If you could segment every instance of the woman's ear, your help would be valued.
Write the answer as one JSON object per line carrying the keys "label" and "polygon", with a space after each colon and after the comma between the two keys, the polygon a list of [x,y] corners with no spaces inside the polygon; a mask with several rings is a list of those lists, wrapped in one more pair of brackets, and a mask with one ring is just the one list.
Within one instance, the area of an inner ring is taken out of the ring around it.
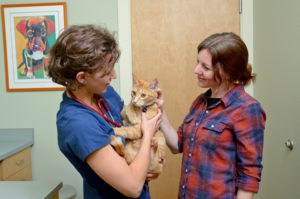
{"label": "woman's ear", "polygon": [[230,76],[226,73],[225,73],[223,69],[221,69],[220,68],[219,73],[223,82],[225,81],[229,81],[230,80]]}
{"label": "woman's ear", "polygon": [[85,72],[81,71],[77,73],[76,76],[76,80],[79,82],[77,83],[84,84],[86,83],[86,77],[87,77]]}

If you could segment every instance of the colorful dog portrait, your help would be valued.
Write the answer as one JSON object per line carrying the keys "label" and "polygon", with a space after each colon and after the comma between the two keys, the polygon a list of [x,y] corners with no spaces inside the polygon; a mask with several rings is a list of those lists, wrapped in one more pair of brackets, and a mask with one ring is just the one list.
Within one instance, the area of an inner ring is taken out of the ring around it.
{"label": "colorful dog portrait", "polygon": [[15,35],[17,59],[18,64],[17,66],[18,75],[18,79],[43,79],[48,78],[48,54],[50,47],[54,44],[56,36],[55,35],[55,22],[53,16],[33,16],[31,17],[16,17],[15,20],[16,28]]}
{"label": "colorful dog portrait", "polygon": [[64,30],[67,25],[67,15],[66,2],[48,2],[46,3],[14,4],[5,4],[1,5],[4,54],[5,69],[6,83],[6,91],[11,92],[61,90],[65,89],[64,87],[52,81],[52,79],[48,76],[49,52],[60,33]]}

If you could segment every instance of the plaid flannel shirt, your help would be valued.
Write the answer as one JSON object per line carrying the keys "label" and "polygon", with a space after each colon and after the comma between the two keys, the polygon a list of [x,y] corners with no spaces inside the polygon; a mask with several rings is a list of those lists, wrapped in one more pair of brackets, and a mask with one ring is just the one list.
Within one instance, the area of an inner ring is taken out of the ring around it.
{"label": "plaid flannel shirt", "polygon": [[193,199],[231,199],[236,198],[237,189],[254,192],[258,191],[262,168],[263,136],[265,126],[266,116],[259,102],[246,93],[243,86],[239,85],[232,89],[217,103],[207,107],[207,99],[210,94],[210,90],[198,97],[193,103],[188,114],[181,125],[178,130],[178,140],[179,151],[183,153],[183,157],[179,191],[178,198]]}

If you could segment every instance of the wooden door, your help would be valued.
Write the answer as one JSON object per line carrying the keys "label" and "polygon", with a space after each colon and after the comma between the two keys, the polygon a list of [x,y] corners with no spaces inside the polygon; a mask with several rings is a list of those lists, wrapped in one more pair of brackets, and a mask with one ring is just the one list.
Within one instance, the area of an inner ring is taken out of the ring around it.
{"label": "wooden door", "polygon": [[[197,46],[204,38],[213,33],[219,32],[230,31],[239,34],[239,0],[190,0],[186,1],[180,0],[131,0],[132,52],[133,73],[139,77],[150,81],[157,77],[160,86],[164,92],[165,100],[165,109],[168,114],[170,120],[176,129],[182,121],[195,97],[204,91],[198,87],[196,78],[193,71],[196,64],[197,54]],[[150,186],[151,195],[153,199],[167,199],[177,198],[179,180],[181,163],[181,155],[173,155],[168,152],[166,166],[163,172],[157,180],[151,181]]]}
{"label": "wooden door", "polygon": [[[262,181],[258,199],[300,199],[299,181],[300,177],[300,124],[299,126],[300,110],[299,106],[300,98],[300,80],[299,76],[300,72],[299,56],[300,48],[300,0],[283,1],[279,0],[256,0],[254,3],[254,48],[254,64],[257,69],[257,80],[254,95],[259,99],[266,111],[267,117],[264,146]],[[289,140],[293,141],[294,145],[292,150],[288,148],[285,143]]]}

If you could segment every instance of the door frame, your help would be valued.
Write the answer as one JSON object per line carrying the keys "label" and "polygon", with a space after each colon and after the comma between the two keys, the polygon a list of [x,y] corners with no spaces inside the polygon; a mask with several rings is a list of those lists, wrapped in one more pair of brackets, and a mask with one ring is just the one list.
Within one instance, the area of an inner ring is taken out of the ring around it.
{"label": "door frame", "polygon": [[[124,100],[125,104],[129,102],[131,97],[132,79],[132,66],[131,33],[131,29],[130,4],[130,0],[118,0],[118,32],[119,46],[121,50],[121,54],[119,62],[120,68],[119,72],[120,86],[120,95]],[[248,48],[249,54],[249,62],[253,63],[253,0],[239,0],[242,1],[241,6],[242,11],[240,15],[240,25],[241,31],[240,29],[241,36],[246,44]],[[252,84],[246,87],[246,91],[252,95],[253,95],[253,86]],[[253,65],[253,71],[255,68]]]}

